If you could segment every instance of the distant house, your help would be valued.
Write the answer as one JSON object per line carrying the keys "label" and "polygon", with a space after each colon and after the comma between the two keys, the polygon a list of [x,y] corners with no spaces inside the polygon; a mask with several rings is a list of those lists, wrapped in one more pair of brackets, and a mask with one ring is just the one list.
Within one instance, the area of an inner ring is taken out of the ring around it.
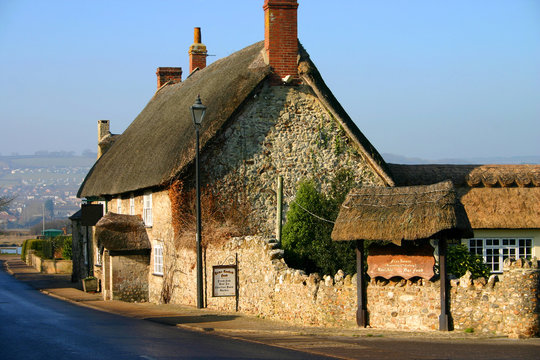
{"label": "distant house", "polygon": [[[268,0],[264,2],[266,21],[265,40],[247,47],[206,67],[206,46],[201,43],[200,30],[195,29],[195,42],[190,48],[190,75],[183,81],[181,68],[157,68],[158,88],[154,96],[128,128],[119,136],[110,135],[107,121],[99,121],[99,157],[81,186],[78,196],[91,202],[102,201],[107,212],[139,216],[145,226],[151,246],[148,263],[150,271],[148,277],[149,301],[180,301],[180,295],[166,295],[169,284],[180,284],[193,272],[191,265],[178,263],[180,251],[193,251],[182,247],[175,239],[181,229],[177,222],[179,203],[175,193],[192,190],[195,152],[195,130],[189,109],[199,95],[207,109],[201,130],[201,161],[203,185],[217,196],[220,206],[244,211],[237,216],[246,220],[245,227],[258,234],[274,234],[277,201],[275,185],[278,177],[283,177],[286,191],[285,206],[293,199],[298,181],[316,176],[326,191],[338,170],[348,171],[357,183],[367,186],[393,186],[394,182],[383,159],[354,123],[325,84],[317,69],[297,39],[297,0],[278,1]],[[107,284],[104,296],[111,299],[125,298],[120,286],[110,285],[102,268],[112,268],[102,261],[125,254],[108,248],[91,229],[88,241],[93,243],[94,272]]]}

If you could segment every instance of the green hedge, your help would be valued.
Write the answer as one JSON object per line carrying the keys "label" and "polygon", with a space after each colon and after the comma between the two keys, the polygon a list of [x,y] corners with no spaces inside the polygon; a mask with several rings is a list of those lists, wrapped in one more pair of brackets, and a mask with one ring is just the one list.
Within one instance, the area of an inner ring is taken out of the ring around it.
{"label": "green hedge", "polygon": [[[29,250],[35,250],[36,254],[37,255],[45,259],[51,259],[54,257],[62,257],[63,259],[70,260],[72,259],[72,236],[61,235],[53,238],[43,239],[28,239],[23,242],[21,253],[21,258],[24,262],[26,259],[26,255]],[[54,248],[54,254],[52,253]]]}
{"label": "green hedge", "polygon": [[21,258],[26,261],[26,255],[29,250],[35,250],[35,254],[43,258],[52,258],[52,245],[50,241],[42,239],[28,239],[24,241],[21,253]]}

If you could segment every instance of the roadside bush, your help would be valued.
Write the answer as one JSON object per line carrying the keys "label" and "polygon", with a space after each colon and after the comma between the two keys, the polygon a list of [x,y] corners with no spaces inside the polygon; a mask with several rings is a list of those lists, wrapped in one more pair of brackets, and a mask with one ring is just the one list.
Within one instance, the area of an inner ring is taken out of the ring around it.
{"label": "roadside bush", "polygon": [[460,244],[459,245],[449,246],[447,253],[447,272],[459,277],[463,276],[468,269],[471,273],[473,278],[484,277],[489,277],[490,273],[490,269],[488,265],[485,264],[481,256],[470,253],[466,245]]}
{"label": "roadside bush", "polygon": [[[355,272],[355,259],[354,242],[332,242],[331,237],[333,223],[328,221],[335,221],[343,198],[341,191],[334,197],[328,197],[319,191],[314,180],[308,180],[300,182],[295,200],[291,204],[287,216],[287,220],[282,231],[282,245],[285,252],[285,260],[289,266],[306,271],[308,273],[317,272],[321,274],[335,274],[340,268],[346,273],[351,274]],[[342,191],[349,191],[345,187]]]}
{"label": "roadside bush", "polygon": [[29,241],[29,239],[27,239],[23,241],[21,249],[21,260],[26,261],[27,245]]}
{"label": "roadside bush", "polygon": [[72,258],[72,237],[70,236],[65,236],[63,241],[62,254],[62,258],[66,260],[71,260]]}

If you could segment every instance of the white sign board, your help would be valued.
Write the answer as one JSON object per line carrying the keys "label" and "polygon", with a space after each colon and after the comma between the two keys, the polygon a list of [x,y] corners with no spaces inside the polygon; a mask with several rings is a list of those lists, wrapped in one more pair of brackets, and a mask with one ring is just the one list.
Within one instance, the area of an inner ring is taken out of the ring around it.
{"label": "white sign board", "polygon": [[217,297],[236,296],[236,283],[237,275],[236,277],[237,267],[234,265],[222,265],[218,266],[213,266],[213,297]]}

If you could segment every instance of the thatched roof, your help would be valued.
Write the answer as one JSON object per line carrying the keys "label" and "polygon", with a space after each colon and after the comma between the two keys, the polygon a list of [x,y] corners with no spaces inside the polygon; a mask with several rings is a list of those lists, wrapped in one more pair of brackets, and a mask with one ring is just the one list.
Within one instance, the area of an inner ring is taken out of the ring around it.
{"label": "thatched roof", "polygon": [[540,165],[404,165],[388,164],[398,185],[416,185],[429,184],[446,179],[451,179],[458,188],[457,192],[461,202],[463,204],[471,225],[475,229],[525,229],[540,228]]}
{"label": "thatched roof", "polygon": [[143,222],[140,216],[116,214],[109,212],[100,219],[96,225],[96,235],[98,247],[103,247],[109,250],[116,251],[151,249],[151,245]]}
{"label": "thatched roof", "polygon": [[263,47],[262,42],[246,48],[223,59],[217,61],[201,71],[197,71],[182,82],[161,88],[137,117],[111,147],[96,163],[90,171],[78,192],[79,197],[96,196],[118,194],[161,185],[168,182],[184,167],[193,160],[195,153],[195,134],[190,109],[199,94],[207,109],[206,115],[201,130],[201,148],[208,142],[261,81],[270,73],[270,69],[262,60],[260,52]]}
{"label": "thatched roof", "polygon": [[[90,171],[79,190],[78,197],[114,195],[167,184],[195,159],[195,133],[190,112],[190,108],[199,94],[207,109],[201,132],[201,148],[214,137],[227,121],[237,113],[243,104],[271,72],[271,68],[264,63],[262,52],[264,46],[263,42],[258,42],[191,74],[185,81],[161,88],[123,134],[116,138],[110,149],[99,159]],[[393,184],[383,159],[351,120],[327,87],[307,54],[300,45],[301,60],[299,66],[302,79],[311,86],[317,95],[349,135],[363,156],[388,185]]]}
{"label": "thatched roof", "polygon": [[417,240],[431,238],[459,238],[471,236],[472,231],[462,206],[458,201],[453,185],[450,181],[427,186],[393,187],[366,187],[353,189],[348,195],[341,208],[332,233],[332,239],[336,241],[351,240],[388,240],[400,245],[402,240]]}
{"label": "thatched roof", "polygon": [[476,188],[468,189],[464,188],[458,189],[458,194],[460,198],[461,202],[464,206],[471,224],[474,229],[536,229],[540,228],[540,187],[529,188],[517,187],[512,188]]}

